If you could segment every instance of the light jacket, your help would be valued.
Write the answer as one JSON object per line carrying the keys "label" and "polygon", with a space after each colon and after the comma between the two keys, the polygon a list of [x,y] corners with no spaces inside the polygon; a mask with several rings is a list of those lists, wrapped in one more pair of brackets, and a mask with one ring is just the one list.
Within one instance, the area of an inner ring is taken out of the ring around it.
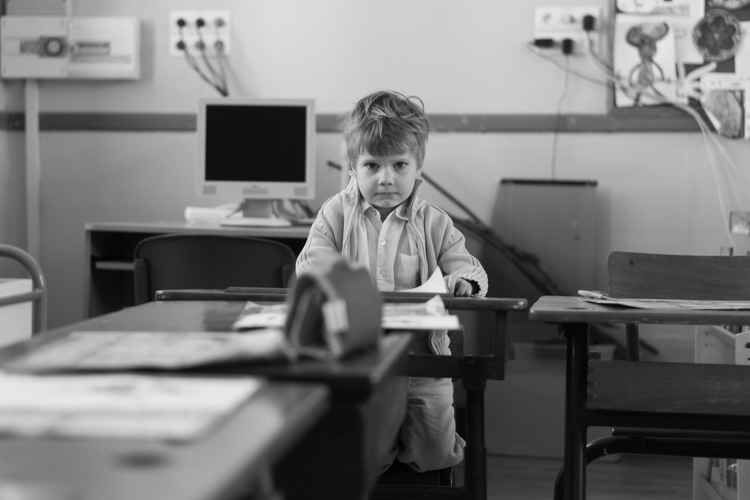
{"label": "light jacket", "polygon": [[[414,190],[407,203],[409,203],[407,213],[408,221],[406,227],[417,243],[420,265],[420,283],[424,283],[439,266],[444,276],[453,275],[457,278],[463,278],[478,285],[474,296],[486,296],[489,281],[487,275],[479,261],[468,252],[465,246],[465,237],[454,225],[449,215],[438,207],[420,198],[418,193],[424,181],[417,178]],[[315,264],[316,259],[334,250],[350,261],[357,261],[352,239],[358,234],[354,230],[355,224],[362,224],[363,213],[359,202],[360,192],[355,180],[352,177],[346,189],[328,199],[321,207],[304,246],[297,259],[296,268],[298,275],[311,269]]]}

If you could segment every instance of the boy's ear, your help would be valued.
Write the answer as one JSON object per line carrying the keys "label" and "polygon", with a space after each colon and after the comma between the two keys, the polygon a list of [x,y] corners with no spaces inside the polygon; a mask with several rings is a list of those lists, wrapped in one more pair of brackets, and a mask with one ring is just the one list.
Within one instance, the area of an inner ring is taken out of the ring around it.
{"label": "boy's ear", "polygon": [[356,172],[354,168],[352,168],[348,170],[348,172],[349,176],[356,179]]}

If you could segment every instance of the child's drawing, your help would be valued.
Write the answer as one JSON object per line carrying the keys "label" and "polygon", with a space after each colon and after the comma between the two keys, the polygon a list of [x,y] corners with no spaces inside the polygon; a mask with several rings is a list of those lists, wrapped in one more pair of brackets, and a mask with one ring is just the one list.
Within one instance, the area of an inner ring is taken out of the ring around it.
{"label": "child's drawing", "polygon": [[616,106],[633,106],[653,104],[659,104],[663,101],[674,99],[676,69],[674,36],[667,22],[639,22],[631,24],[617,23],[615,34],[615,71],[621,81],[616,96]]}

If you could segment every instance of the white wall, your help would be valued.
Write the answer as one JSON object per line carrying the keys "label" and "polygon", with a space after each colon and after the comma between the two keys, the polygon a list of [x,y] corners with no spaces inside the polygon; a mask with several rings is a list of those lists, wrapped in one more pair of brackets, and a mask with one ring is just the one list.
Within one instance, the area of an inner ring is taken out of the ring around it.
{"label": "white wall", "polygon": [[[355,0],[214,0],[209,5],[203,0],[75,0],[74,15],[138,16],[142,19],[143,77],[138,82],[41,82],[41,112],[94,112],[193,113],[198,98],[216,94],[186,67],[185,61],[168,57],[168,14],[172,9],[228,9],[232,12],[233,50],[230,60],[230,89],[233,95],[315,97],[319,113],[342,113],[365,92],[385,86],[423,97],[429,113],[468,114],[554,114],[563,88],[563,72],[530,53],[525,46],[533,31],[533,6],[573,3],[565,0],[545,0],[511,3],[494,0]],[[47,131],[41,134],[42,182],[42,261],[50,286],[50,327],[82,319],[84,223],[99,221],[180,220],[186,205],[214,205],[222,201],[197,199],[193,193],[194,133]],[[750,210],[750,190],[733,175],[725,180],[726,167],[721,168],[721,191],[727,206],[721,210],[706,147],[699,133],[572,133],[558,136],[556,178],[598,180],[598,223],[596,277],[599,288],[606,288],[605,256],[611,249],[715,255],[728,242],[724,229],[729,208]],[[553,135],[549,133],[434,133],[428,144],[426,171],[488,222],[500,179],[507,177],[550,178]],[[0,131],[0,241],[18,244],[24,242],[23,133]],[[604,89],[572,77],[562,112],[603,114],[606,110]],[[327,160],[339,161],[339,135],[325,132],[318,137],[319,201],[338,188],[338,173],[325,166]],[[5,112],[23,110],[23,91],[19,82],[0,83],[0,102]],[[749,179],[747,141],[722,141],[732,159]],[[454,211],[439,194],[427,188],[426,197]],[[570,65],[594,75],[582,57]],[[748,246],[747,239],[735,241],[735,246]]]}

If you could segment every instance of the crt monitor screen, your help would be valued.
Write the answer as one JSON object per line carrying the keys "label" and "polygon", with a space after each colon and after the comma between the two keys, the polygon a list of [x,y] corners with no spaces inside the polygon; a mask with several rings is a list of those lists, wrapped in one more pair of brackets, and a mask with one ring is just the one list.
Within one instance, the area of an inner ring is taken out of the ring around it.
{"label": "crt monitor screen", "polygon": [[200,100],[198,122],[198,142],[199,156],[197,178],[198,194],[228,196],[246,199],[313,199],[315,194],[315,150],[315,120],[314,101],[309,99],[275,99],[218,98]]}

